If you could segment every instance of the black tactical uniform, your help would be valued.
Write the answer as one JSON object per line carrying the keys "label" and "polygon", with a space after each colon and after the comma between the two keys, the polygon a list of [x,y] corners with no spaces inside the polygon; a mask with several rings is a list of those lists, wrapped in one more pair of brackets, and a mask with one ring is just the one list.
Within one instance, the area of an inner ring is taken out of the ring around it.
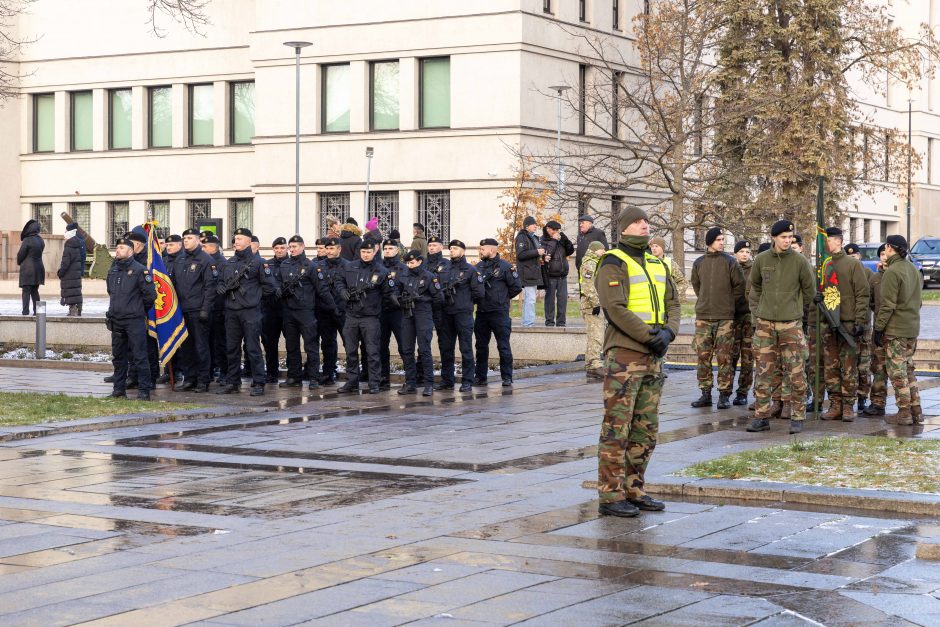
{"label": "black tactical uniform", "polygon": [[[433,254],[429,253],[422,267],[429,271],[440,281],[446,274],[449,270],[450,264],[450,260],[443,258],[443,252],[438,252]],[[444,305],[443,298],[438,302],[432,303],[432,312],[434,327],[437,332],[437,339],[439,350],[441,350],[441,342],[442,324]],[[424,369],[419,352],[417,368],[418,372],[418,383],[421,384],[422,380]],[[433,236],[428,239],[428,243],[442,243],[439,237]]]}
{"label": "black tactical uniform", "polygon": [[[227,350],[225,338],[225,297],[216,293],[209,327],[210,335],[209,341],[211,356],[212,378],[223,384],[227,376]],[[227,260],[218,248],[215,253],[210,255],[215,264],[215,278],[218,279],[222,269],[227,262]],[[218,245],[219,240],[212,235],[212,241]]]}
{"label": "black tactical uniform", "polygon": [[[341,298],[345,303],[346,314],[343,338],[346,355],[346,370],[348,381],[339,391],[346,392],[357,391],[360,377],[360,362],[358,353],[361,342],[367,355],[369,378],[369,393],[376,393],[380,391],[381,366],[379,346],[381,334],[380,316],[383,302],[387,300],[398,303],[393,291],[394,285],[389,286],[388,273],[384,265],[375,258],[368,264],[360,259],[351,262],[335,273],[336,285]],[[376,245],[370,240],[365,240],[360,247]]]}
{"label": "black tactical uniform", "polygon": [[[182,347],[178,364],[185,377],[183,391],[193,390],[197,392],[207,391],[211,377],[211,355],[209,347],[210,321],[215,303],[218,273],[215,260],[198,245],[193,251],[184,250],[177,256],[173,268],[174,283],[188,334],[187,338]],[[198,231],[189,228],[183,235],[198,235]]]}
{"label": "black tactical uniform", "polygon": [[[414,269],[408,268],[400,278],[402,310],[403,314],[401,333],[403,347],[402,356],[405,372],[405,385],[399,390],[399,394],[415,393],[418,382],[415,349],[416,342],[421,366],[423,370],[424,396],[431,396],[433,388],[433,359],[431,355],[431,342],[434,328],[432,309],[434,303],[443,303],[443,294],[441,284],[437,277],[425,269],[424,264]],[[412,249],[405,256],[405,261],[422,259],[420,252]]]}
{"label": "black tactical uniform", "polygon": [[[462,384],[459,391],[465,392],[470,391],[475,374],[475,366],[472,342],[474,321],[473,316],[474,304],[481,301],[484,295],[483,279],[473,266],[467,262],[465,256],[458,259],[451,259],[448,271],[440,279],[444,292],[445,303],[439,335],[439,346],[441,353],[441,382],[435,389],[452,389],[455,384],[455,343],[459,342],[462,361]],[[464,243],[453,239],[450,245],[465,248]]]}
{"label": "black tactical uniform", "polygon": [[[279,375],[279,342],[283,329],[282,305],[275,295],[262,296],[262,333],[261,338],[264,351],[267,383],[277,383]],[[288,259],[286,254],[282,257],[273,257],[267,261],[276,285],[280,284],[281,265]],[[273,242],[271,246],[286,245],[286,239],[278,236]]]}
{"label": "black tactical uniform", "polygon": [[[176,262],[184,253],[182,246],[177,252],[173,253],[167,252],[170,243],[181,243],[182,239],[180,235],[172,234],[166,238],[165,242],[167,250],[163,252],[162,257],[167,275],[175,287],[175,279],[174,275]],[[173,356],[170,365],[164,366],[164,372],[157,381],[159,383],[165,383],[169,382],[170,369],[172,367],[174,379],[178,381],[183,374],[183,369],[180,364],[180,351],[176,351]]]}
{"label": "black tactical uniform", "polygon": [[[159,352],[156,338],[148,334],[146,340],[147,362],[150,373],[151,389],[154,388],[160,375],[159,360]],[[148,254],[146,246],[147,238],[141,227],[135,227],[136,231],[132,231],[128,236],[128,240],[141,242],[145,244],[144,248],[133,256],[134,260],[144,267],[148,269]],[[132,389],[138,388],[140,378],[136,362],[130,362],[128,368],[126,389]]]}
{"label": "black tactical uniform", "polygon": [[[485,293],[483,300],[478,304],[474,330],[476,345],[476,385],[486,385],[489,354],[490,336],[495,334],[500,363],[500,372],[503,386],[507,387],[512,384],[513,360],[510,341],[511,329],[511,321],[509,313],[510,300],[522,291],[522,284],[517,272],[511,265],[497,255],[495,258],[481,260],[475,267],[484,281]],[[486,239],[480,245],[499,245],[495,239]]]}
{"label": "black tactical uniform", "polygon": [[[217,292],[224,297],[225,308],[227,360],[228,368],[226,386],[219,393],[237,392],[240,386],[241,345],[243,340],[252,373],[252,395],[263,395],[265,382],[264,366],[260,344],[260,325],[259,306],[263,294],[273,294],[276,289],[270,267],[251,251],[250,246],[236,253],[221,269]],[[249,229],[237,229],[234,234],[251,236]]]}
{"label": "black tactical uniform", "polygon": [[[106,315],[107,325],[112,334],[112,347],[114,371],[113,391],[111,395],[117,397],[125,396],[129,361],[132,361],[138,374],[138,399],[149,400],[149,394],[153,386],[147,352],[147,341],[148,337],[146,312],[154,305],[157,296],[152,277],[147,269],[131,257],[114,261],[107,276],[107,288],[110,299],[109,308]],[[132,241],[122,237],[116,244],[133,247]]]}
{"label": "black tactical uniform", "polygon": [[[345,302],[341,299],[337,284],[337,276],[349,262],[341,257],[329,258],[322,262],[321,269],[337,308],[332,314],[323,308],[319,300],[315,311],[323,356],[322,367],[321,385],[332,385],[336,379],[338,355],[338,341],[337,336],[342,333],[345,322]],[[335,238],[326,238],[324,243],[328,246],[334,246],[339,244]]]}
{"label": "black tactical uniform", "polygon": [[[390,388],[390,346],[391,336],[395,338],[399,354],[403,358],[404,347],[402,337],[402,308],[385,301],[380,319],[381,325],[380,354],[381,366],[381,379],[380,386],[384,389]],[[394,257],[383,257],[382,262],[388,272],[389,283],[395,292],[399,303],[401,299],[401,276],[409,270],[397,253]],[[383,250],[386,245],[399,245],[396,240],[386,240],[383,244]]]}
{"label": "black tactical uniform", "polygon": [[[331,316],[335,314],[335,305],[324,275],[303,253],[295,256],[289,256],[281,265],[281,280],[278,295],[282,303],[283,327],[287,353],[287,378],[281,387],[299,387],[305,377],[311,389],[319,386],[319,349],[317,341],[317,325],[316,310],[324,311]],[[300,352],[300,341],[302,337],[307,363],[302,364]],[[295,235],[289,242],[304,241]]]}

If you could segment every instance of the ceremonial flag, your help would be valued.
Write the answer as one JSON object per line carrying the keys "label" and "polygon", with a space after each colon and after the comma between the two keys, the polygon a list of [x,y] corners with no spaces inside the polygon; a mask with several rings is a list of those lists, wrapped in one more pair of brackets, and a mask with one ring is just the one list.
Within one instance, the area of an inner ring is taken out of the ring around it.
{"label": "ceremonial flag", "polygon": [[188,335],[175,290],[166,269],[153,227],[154,223],[145,223],[144,228],[147,233],[147,266],[152,276],[157,296],[154,306],[148,312],[148,333],[157,340],[160,365],[166,366]]}

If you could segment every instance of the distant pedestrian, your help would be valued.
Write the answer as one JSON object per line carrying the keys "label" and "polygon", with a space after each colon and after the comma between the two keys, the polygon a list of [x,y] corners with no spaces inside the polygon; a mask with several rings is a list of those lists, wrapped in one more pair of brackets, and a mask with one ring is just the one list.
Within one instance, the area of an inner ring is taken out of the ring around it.
{"label": "distant pedestrian", "polygon": [[31,301],[33,316],[36,312],[36,304],[39,300],[39,286],[44,285],[45,271],[42,256],[45,244],[40,234],[40,225],[38,221],[32,219],[27,221],[21,233],[21,244],[17,256],[17,263],[19,267],[19,286],[22,291],[22,315],[29,315]]}
{"label": "distant pedestrian", "polygon": [[581,264],[591,242],[597,241],[601,243],[606,251],[608,247],[608,241],[604,232],[594,226],[594,217],[585,213],[578,218],[579,232],[576,242],[576,268],[580,273]]}
{"label": "distant pedestrian", "polygon": [[753,263],[749,240],[739,240],[735,242],[734,251],[735,258],[742,270],[745,281],[745,310],[735,318],[734,335],[734,345],[732,357],[732,368],[736,368],[739,360],[738,383],[736,395],[731,404],[737,406],[747,405],[748,394],[753,384],[754,366],[753,339],[753,327],[748,300],[750,293],[750,271]]}
{"label": "distant pedestrian", "polygon": [[345,222],[341,229],[341,233],[339,237],[341,252],[341,258],[350,261],[358,258],[359,245],[362,240],[362,233],[355,218],[349,217]]}
{"label": "distant pedestrian", "polygon": [[522,327],[533,327],[535,320],[535,309],[537,290],[542,282],[541,263],[545,250],[541,246],[536,232],[538,224],[533,216],[527,216],[523,221],[523,227],[515,237],[514,244],[517,271],[522,281],[523,289]]}
{"label": "distant pedestrian", "polygon": [[582,316],[585,321],[586,331],[585,367],[587,378],[603,379],[605,371],[603,357],[603,346],[605,327],[605,322],[600,305],[600,301],[595,284],[595,278],[600,261],[605,251],[603,243],[595,240],[589,246],[582,260],[579,277],[581,297],[580,303]]}
{"label": "distant pedestrian", "polygon": [[672,258],[665,255],[666,243],[664,238],[657,236],[650,239],[650,252],[662,261],[667,267],[676,286],[680,301],[684,301],[689,284],[685,276],[682,268],[675,264]]}
{"label": "distant pedestrian", "polygon": [[574,245],[561,230],[561,224],[554,220],[549,220],[543,229],[540,245],[545,250],[544,263],[545,276],[544,280],[546,292],[545,299],[545,326],[550,327],[566,327],[567,297],[567,278],[569,271],[568,257],[575,252]]}
{"label": "distant pedestrian", "polygon": [[[872,340],[872,351],[870,367],[871,374],[870,403],[862,412],[868,416],[884,416],[887,396],[887,378],[885,350],[883,346],[876,346]],[[882,280],[887,268],[886,244],[881,244],[877,251],[879,260],[876,267],[876,271],[869,277],[870,293],[869,308],[871,312],[873,321],[877,319],[881,305],[880,289]]]}
{"label": "distant pedestrian", "polygon": [[428,241],[425,232],[425,227],[420,223],[413,223],[413,238],[409,249],[418,251],[423,260],[428,254]]}
{"label": "distant pedestrian", "polygon": [[365,229],[367,229],[363,237],[369,239],[377,243],[376,246],[377,249],[381,247],[381,243],[385,239],[379,227],[379,220],[376,216],[367,221]]}
{"label": "distant pedestrian", "polygon": [[66,240],[60,267],[56,273],[60,281],[60,303],[69,307],[68,317],[81,317],[83,300],[82,291],[82,277],[84,270],[86,251],[84,239],[78,232],[78,224],[73,222],[67,225],[65,235]]}

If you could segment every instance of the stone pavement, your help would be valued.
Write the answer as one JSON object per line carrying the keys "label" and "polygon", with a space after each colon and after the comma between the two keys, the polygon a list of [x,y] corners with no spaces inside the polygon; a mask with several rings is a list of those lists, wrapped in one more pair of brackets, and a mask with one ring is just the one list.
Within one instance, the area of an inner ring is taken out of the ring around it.
{"label": "stone pavement", "polygon": [[[0,619],[5,624],[286,625],[504,624],[585,625],[881,625],[940,624],[940,566],[913,558],[916,539],[940,535],[938,519],[855,510],[754,501],[670,499],[666,511],[629,519],[598,518],[594,492],[581,485],[596,478],[595,447],[601,412],[600,386],[572,373],[521,379],[513,389],[476,388],[472,394],[437,393],[432,400],[388,394],[339,397],[328,390],[317,396],[270,399],[264,413],[50,436],[0,444]],[[672,472],[694,461],[788,440],[781,420],[770,433],[745,434],[744,411],[693,410],[687,405],[696,392],[692,371],[674,371],[669,375],[662,414],[662,436],[650,469],[651,481],[668,484]],[[842,431],[862,436],[886,431],[882,421],[861,419],[850,425],[812,422],[800,439]],[[932,436],[940,424],[933,416],[924,428],[896,428],[899,436]],[[925,389],[927,414],[940,414],[940,387]],[[180,396],[160,389],[158,398]]]}

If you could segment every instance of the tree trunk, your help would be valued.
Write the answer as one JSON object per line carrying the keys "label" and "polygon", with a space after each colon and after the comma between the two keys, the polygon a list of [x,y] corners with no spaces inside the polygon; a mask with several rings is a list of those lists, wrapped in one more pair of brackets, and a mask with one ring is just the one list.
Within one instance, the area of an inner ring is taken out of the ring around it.
{"label": "tree trunk", "polygon": [[672,197],[672,255],[674,263],[685,273],[685,267],[684,232],[685,228],[684,209],[684,195],[681,193],[675,193]]}

